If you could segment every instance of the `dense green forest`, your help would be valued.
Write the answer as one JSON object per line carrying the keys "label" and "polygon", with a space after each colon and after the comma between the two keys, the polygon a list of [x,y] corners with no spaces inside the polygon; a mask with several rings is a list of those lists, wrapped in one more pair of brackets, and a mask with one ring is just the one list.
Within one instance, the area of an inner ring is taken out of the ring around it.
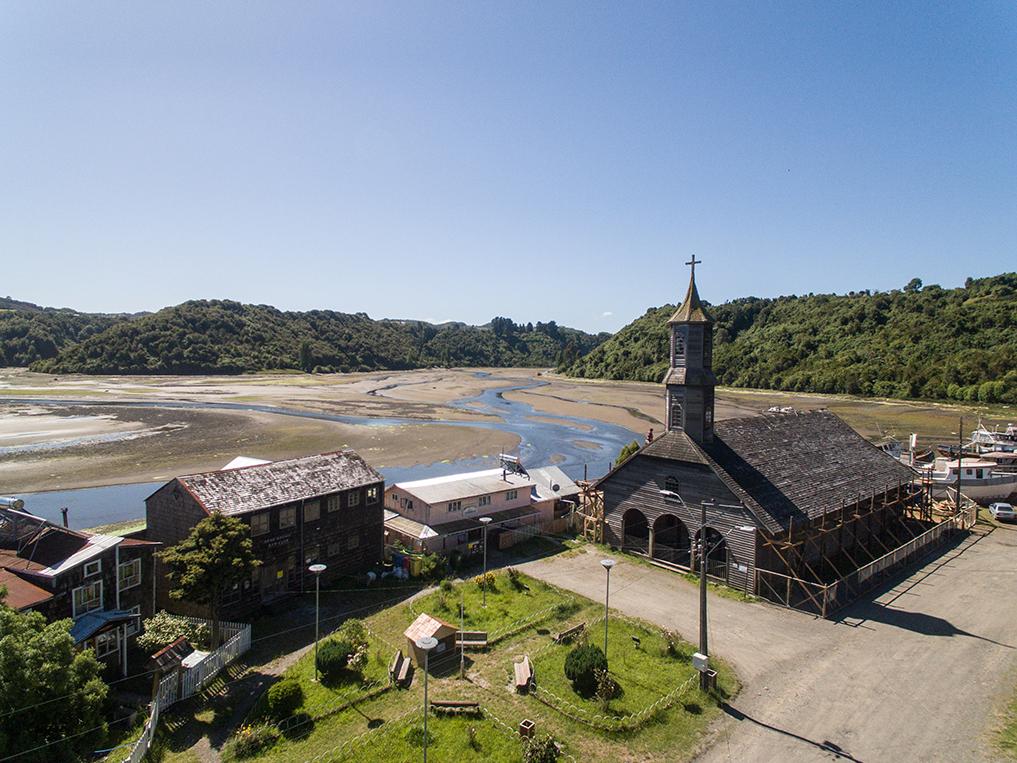
{"label": "dense green forest", "polygon": [[44,308],[30,303],[18,301],[8,298],[0,298],[0,366],[27,366],[37,361],[54,357],[64,348],[105,330],[124,318],[124,316],[82,313],[67,309]]}
{"label": "dense green forest", "polygon": [[[415,321],[373,320],[363,313],[347,314],[330,311],[285,312],[269,306],[215,300],[187,302],[155,313],[119,319],[72,342],[53,343],[58,353],[48,344],[30,359],[32,370],[50,373],[97,373],[155,374],[234,373],[275,369],[294,369],[319,372],[335,372],[404,369],[435,365],[458,366],[549,366],[575,361],[609,336],[595,336],[551,322],[521,325],[506,318],[496,318],[483,328],[456,323],[436,325]],[[22,319],[32,326],[39,313],[21,312]],[[7,362],[19,365],[18,356],[11,354]]]}
{"label": "dense green forest", "polygon": [[[773,299],[745,298],[710,307],[715,326],[714,369],[720,384],[742,387],[894,397],[1017,403],[1017,272],[967,281],[963,288],[947,289],[913,280],[901,290],[833,295],[788,296]],[[559,366],[566,373],[576,377],[656,381],[662,379],[668,360],[668,320],[676,306],[653,308],[577,362]]]}

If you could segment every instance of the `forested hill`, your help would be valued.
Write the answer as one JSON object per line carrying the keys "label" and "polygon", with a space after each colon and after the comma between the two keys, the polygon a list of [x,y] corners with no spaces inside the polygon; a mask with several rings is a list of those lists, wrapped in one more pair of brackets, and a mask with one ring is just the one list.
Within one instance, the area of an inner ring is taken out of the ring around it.
{"label": "forested hill", "polygon": [[[968,280],[963,288],[945,289],[914,280],[900,291],[780,297],[775,299],[744,298],[709,308],[716,321],[714,369],[720,384],[743,387],[898,397],[1017,403],[1017,273]],[[577,377],[661,381],[668,361],[668,321],[676,306],[653,308],[576,363],[560,366],[565,373]]]}
{"label": "forested hill", "polygon": [[55,357],[63,348],[106,330],[126,316],[83,313],[68,309],[45,308],[34,304],[6,298],[0,298],[0,366],[27,366],[38,360]]}
{"label": "forested hill", "polygon": [[457,323],[434,325],[417,321],[373,320],[363,313],[349,314],[329,311],[285,312],[269,306],[217,301],[190,301],[147,315],[121,320],[77,343],[67,343],[60,352],[32,363],[31,369],[48,373],[171,374],[228,373],[280,369],[332,372],[405,369],[435,365],[476,366],[552,366],[574,360],[599,345],[608,335],[595,336],[551,322],[521,325],[499,317],[483,328]]}

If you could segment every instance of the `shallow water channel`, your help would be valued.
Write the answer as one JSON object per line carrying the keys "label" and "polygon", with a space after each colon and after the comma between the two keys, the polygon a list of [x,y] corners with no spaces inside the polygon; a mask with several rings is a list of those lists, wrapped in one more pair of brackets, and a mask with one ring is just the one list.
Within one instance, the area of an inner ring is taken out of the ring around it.
{"label": "shallow water channel", "polygon": [[[385,426],[397,424],[457,426],[500,430],[518,435],[522,439],[516,452],[523,464],[532,468],[555,464],[573,478],[582,478],[585,471],[591,479],[606,473],[621,447],[640,436],[627,428],[590,419],[553,415],[536,410],[529,404],[506,399],[503,393],[544,386],[546,381],[488,389],[478,396],[453,401],[450,406],[498,416],[499,421],[471,422],[398,418],[348,416],[295,410],[255,404],[219,402],[119,402],[34,398],[0,398],[0,402],[34,403],[54,407],[73,405],[82,406],[247,410],[278,415],[318,419],[363,426]],[[71,528],[84,528],[144,517],[144,499],[163,483],[134,483],[84,489],[21,494],[29,511],[56,522],[61,521],[60,508],[68,507]],[[381,469],[387,483],[419,479],[497,466],[497,454],[486,457]],[[532,417],[549,417],[555,420],[539,421]]]}

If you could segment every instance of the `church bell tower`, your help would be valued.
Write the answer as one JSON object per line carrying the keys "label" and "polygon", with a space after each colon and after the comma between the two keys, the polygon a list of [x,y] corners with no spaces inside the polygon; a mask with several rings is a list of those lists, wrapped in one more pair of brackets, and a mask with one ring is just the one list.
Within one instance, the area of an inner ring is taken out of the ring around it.
{"label": "church bell tower", "polygon": [[695,283],[695,266],[701,262],[694,258],[686,264],[691,266],[690,282],[683,302],[668,322],[670,330],[670,365],[664,381],[666,388],[666,412],[667,430],[683,430],[698,443],[710,443],[713,438],[714,393],[716,381],[712,368],[713,320],[701,303]]}

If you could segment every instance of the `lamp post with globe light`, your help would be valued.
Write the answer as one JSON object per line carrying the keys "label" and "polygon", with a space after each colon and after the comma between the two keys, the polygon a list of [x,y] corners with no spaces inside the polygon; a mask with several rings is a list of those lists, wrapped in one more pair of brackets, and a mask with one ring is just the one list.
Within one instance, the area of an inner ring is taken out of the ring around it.
{"label": "lamp post with globe light", "polygon": [[427,759],[428,743],[428,734],[427,730],[429,709],[428,704],[428,688],[429,652],[438,645],[437,639],[432,636],[425,636],[416,641],[416,646],[424,652],[424,711],[423,734],[423,761],[426,763]]}
{"label": "lamp post with globe light", "polygon": [[608,628],[609,606],[609,597],[610,575],[611,570],[616,563],[614,559],[604,559],[600,562],[605,569],[607,574],[606,580],[605,599],[604,653],[606,658],[608,647]]}
{"label": "lamp post with globe light", "polygon": [[315,683],[319,680],[318,667],[318,650],[319,634],[320,612],[320,576],[327,568],[327,566],[319,563],[310,565],[308,569],[315,577],[315,638],[314,661],[315,666],[314,679]]}

